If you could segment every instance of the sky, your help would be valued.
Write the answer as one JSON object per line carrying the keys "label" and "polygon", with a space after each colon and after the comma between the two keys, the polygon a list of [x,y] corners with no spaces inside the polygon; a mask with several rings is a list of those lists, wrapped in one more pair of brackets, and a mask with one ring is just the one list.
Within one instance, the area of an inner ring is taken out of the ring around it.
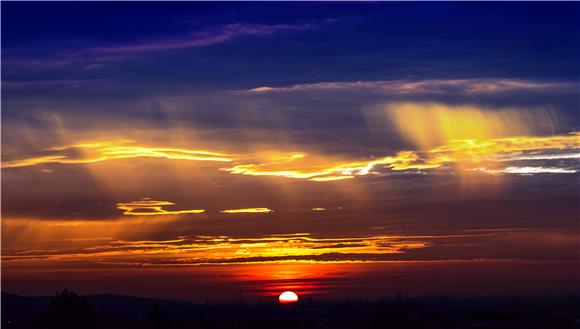
{"label": "sky", "polygon": [[281,3],[104,2],[74,3],[2,2],[2,291],[27,295],[47,295],[65,287],[83,293],[112,293],[193,300],[245,298],[270,298],[287,289],[314,298],[379,298],[396,294],[464,296],[579,293],[580,260],[580,113],[580,6],[576,3]]}

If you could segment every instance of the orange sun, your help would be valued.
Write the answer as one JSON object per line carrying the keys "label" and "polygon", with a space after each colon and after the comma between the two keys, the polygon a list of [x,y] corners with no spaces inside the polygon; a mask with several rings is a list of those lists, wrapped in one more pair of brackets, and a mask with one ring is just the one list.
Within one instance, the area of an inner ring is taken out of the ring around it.
{"label": "orange sun", "polygon": [[286,291],[279,295],[279,302],[283,304],[298,302],[298,295],[295,293],[291,291]]}

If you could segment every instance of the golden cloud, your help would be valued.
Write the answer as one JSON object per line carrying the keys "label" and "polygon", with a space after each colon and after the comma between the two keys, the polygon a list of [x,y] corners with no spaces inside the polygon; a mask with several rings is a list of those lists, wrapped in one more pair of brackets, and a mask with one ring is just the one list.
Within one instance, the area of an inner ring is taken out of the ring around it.
{"label": "golden cloud", "polygon": [[195,214],[200,214],[206,211],[203,209],[173,210],[166,210],[162,207],[175,205],[175,203],[167,201],[161,201],[153,200],[146,198],[139,201],[134,201],[126,203],[117,203],[117,208],[124,211],[122,215],[141,216],[166,215]]}
{"label": "golden cloud", "polygon": [[389,156],[375,160],[351,162],[340,162],[336,160],[328,159],[322,159],[319,157],[309,158],[304,153],[286,155],[285,160],[279,160],[282,156],[276,155],[274,160],[265,159],[264,163],[238,165],[231,168],[223,168],[222,170],[227,171],[233,174],[239,174],[255,176],[277,176],[289,178],[304,179],[315,181],[331,181],[349,179],[359,176],[368,175],[374,167],[381,166],[395,170],[418,169],[427,169],[439,167],[440,163],[433,163],[427,162],[422,159],[415,153],[411,151],[399,152],[394,156]]}
{"label": "golden cloud", "polygon": [[[325,164],[315,157],[312,161],[306,154],[289,154],[284,161],[279,160],[280,156],[277,154],[275,162],[265,159],[263,163],[238,165],[230,168],[221,169],[234,174],[257,176],[275,176],[316,181],[329,181],[349,179],[359,176],[363,176],[375,173],[375,169],[384,168],[396,171],[437,169],[446,164],[460,164],[462,170],[471,168],[476,165],[480,166],[482,161],[495,162],[501,162],[522,156],[522,152],[536,153],[548,150],[575,150],[580,148],[580,135],[576,132],[569,135],[561,135],[541,137],[517,137],[490,139],[471,139],[453,140],[446,144],[420,152],[410,151],[403,151],[394,155],[368,161],[348,162],[329,161]],[[553,159],[558,155],[551,155]]]}
{"label": "golden cloud", "polygon": [[[546,130],[553,130],[556,119],[550,111],[536,109],[532,111],[519,109],[488,110],[472,106],[449,106],[432,103],[400,103],[390,105],[371,115],[369,122],[385,122],[396,127],[401,135],[413,144],[414,148],[370,159],[357,159],[350,156],[336,156],[314,151],[307,153],[300,151],[288,152],[271,145],[260,151],[243,154],[183,148],[142,146],[132,141],[124,140],[77,143],[43,150],[40,156],[3,161],[2,167],[7,169],[47,164],[86,164],[117,159],[152,158],[171,160],[208,161],[229,164],[219,170],[238,175],[280,177],[318,182],[326,182],[350,180],[360,176],[405,171],[426,171],[444,167],[460,173],[473,172],[473,168],[487,168],[489,173],[513,173],[518,171],[504,169],[515,166],[506,162],[527,158],[531,160],[543,157],[558,157],[553,151],[580,149],[580,135],[576,132],[566,135],[545,135]],[[513,81],[503,81],[502,86],[529,87]],[[552,170],[551,173],[569,173],[573,170]],[[112,172],[104,170],[98,173],[108,177]]]}
{"label": "golden cloud", "polygon": [[[377,255],[402,254],[411,249],[418,249],[428,247],[431,239],[440,238],[436,236],[368,236],[327,238],[313,236],[309,233],[298,233],[296,234],[277,234],[253,237],[236,237],[219,235],[213,236],[185,236],[169,240],[124,240],[94,241],[93,245],[81,247],[72,247],[68,244],[63,245],[63,249],[52,249],[24,250],[12,249],[3,254],[2,260],[8,262],[30,262],[46,260],[66,262],[83,260],[87,261],[144,265],[195,265],[229,263],[282,262],[323,256],[335,253],[344,255],[344,258],[333,260],[337,262],[350,262],[354,259],[365,262],[365,258],[360,259],[360,255]],[[377,261],[372,257],[367,261]]]}
{"label": "golden cloud", "polygon": [[231,214],[244,213],[269,213],[274,211],[268,208],[242,208],[240,209],[232,209],[222,210],[219,212]]}
{"label": "golden cloud", "polygon": [[47,152],[55,153],[53,155],[27,158],[23,159],[6,161],[2,163],[2,168],[13,168],[55,163],[60,164],[82,164],[99,162],[108,160],[145,157],[152,158],[162,158],[174,160],[207,161],[228,162],[232,161],[231,156],[226,154],[201,150],[193,150],[174,148],[136,146],[132,141],[121,140],[119,141],[108,141],[100,142],[80,143],[62,147],[50,148]]}

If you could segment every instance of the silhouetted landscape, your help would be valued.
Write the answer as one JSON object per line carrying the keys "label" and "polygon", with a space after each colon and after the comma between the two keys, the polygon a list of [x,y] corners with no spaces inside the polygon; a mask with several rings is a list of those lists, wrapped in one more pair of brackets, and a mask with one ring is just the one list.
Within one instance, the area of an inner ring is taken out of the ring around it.
{"label": "silhouetted landscape", "polygon": [[[234,301],[227,303],[198,303],[176,300],[144,298],[106,294],[81,297],[72,292],[64,291],[56,296],[26,297],[2,292],[2,328],[205,328],[498,328],[523,329],[544,328],[548,329],[563,328],[580,328],[580,296],[525,296],[473,298],[421,297],[404,298],[400,295],[378,300],[326,300],[306,299],[294,304],[284,305],[277,303],[274,299],[253,303]],[[55,312],[55,305],[60,305],[61,309]]]}

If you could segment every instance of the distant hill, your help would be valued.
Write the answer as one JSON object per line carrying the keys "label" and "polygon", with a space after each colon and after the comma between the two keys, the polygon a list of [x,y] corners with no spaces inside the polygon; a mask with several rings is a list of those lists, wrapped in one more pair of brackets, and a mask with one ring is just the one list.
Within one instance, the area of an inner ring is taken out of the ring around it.
{"label": "distant hill", "polygon": [[46,315],[51,298],[51,297],[44,296],[36,297],[26,297],[8,293],[2,292],[0,301],[1,303],[1,310],[3,319],[6,317],[14,316],[18,317],[29,316],[32,314],[39,315]]}
{"label": "distant hill", "polygon": [[[452,299],[444,297],[422,297],[404,298],[400,296],[373,301],[359,300],[306,300],[296,304],[282,305],[274,302],[254,304],[237,303],[201,304],[187,301],[136,297],[108,294],[86,295],[98,317],[99,329],[161,328],[154,324],[154,313],[165,315],[167,320],[161,327],[165,329],[192,328],[209,328],[213,329],[230,328],[268,328],[287,329],[312,328],[357,328],[440,329],[444,328],[551,329],[580,329],[580,296],[524,296]],[[52,296],[27,297],[1,292],[2,329],[47,329],[48,309]]]}
{"label": "distant hill", "polygon": [[[86,295],[91,303],[97,314],[106,314],[116,316],[133,316],[142,315],[150,310],[154,304],[158,304],[161,308],[170,309],[178,312],[190,310],[196,307],[196,303],[179,300],[146,298],[109,294],[99,294],[95,295]],[[3,315],[28,316],[32,314],[39,315],[46,315],[52,298],[51,296],[46,296],[28,297],[2,292],[1,295],[1,309]]]}

